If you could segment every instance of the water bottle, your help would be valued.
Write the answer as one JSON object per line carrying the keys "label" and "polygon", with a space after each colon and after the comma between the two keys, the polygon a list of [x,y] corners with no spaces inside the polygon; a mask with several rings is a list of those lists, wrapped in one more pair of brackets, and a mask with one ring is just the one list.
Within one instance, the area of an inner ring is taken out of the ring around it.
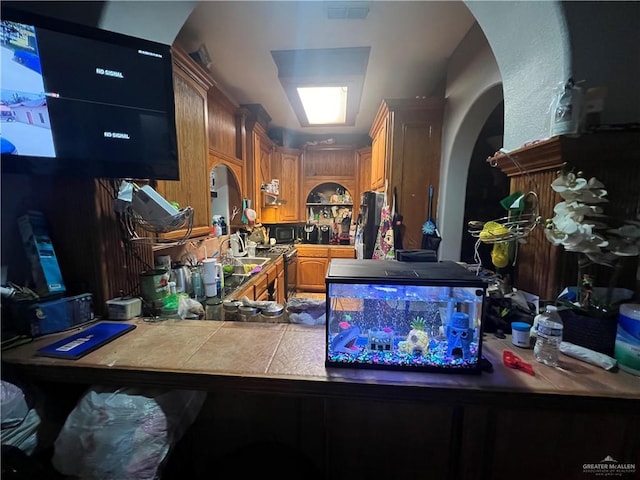
{"label": "water bottle", "polygon": [[538,315],[534,321],[537,325],[537,337],[534,349],[534,357],[537,361],[550,366],[557,366],[563,332],[563,322],[555,306],[551,305],[547,305],[545,312]]}

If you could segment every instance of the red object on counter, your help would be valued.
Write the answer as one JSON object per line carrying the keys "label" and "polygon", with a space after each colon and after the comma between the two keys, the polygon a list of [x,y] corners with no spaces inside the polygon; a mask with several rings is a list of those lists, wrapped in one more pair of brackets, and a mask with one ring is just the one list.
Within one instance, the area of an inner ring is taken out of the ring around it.
{"label": "red object on counter", "polygon": [[535,373],[531,364],[525,362],[519,357],[515,354],[509,350],[503,350],[503,362],[507,367],[515,369],[521,370],[531,375],[535,376]]}

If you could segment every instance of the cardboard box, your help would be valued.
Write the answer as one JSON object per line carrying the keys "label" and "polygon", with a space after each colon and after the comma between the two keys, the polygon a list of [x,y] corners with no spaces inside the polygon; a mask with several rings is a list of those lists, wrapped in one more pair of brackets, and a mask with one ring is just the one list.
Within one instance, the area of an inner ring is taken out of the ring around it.
{"label": "cardboard box", "polygon": [[66,290],[55,252],[47,230],[46,220],[42,212],[30,211],[25,215],[19,217],[18,222],[19,229],[24,247],[31,266],[32,275],[37,293],[43,296],[53,294],[63,294]]}

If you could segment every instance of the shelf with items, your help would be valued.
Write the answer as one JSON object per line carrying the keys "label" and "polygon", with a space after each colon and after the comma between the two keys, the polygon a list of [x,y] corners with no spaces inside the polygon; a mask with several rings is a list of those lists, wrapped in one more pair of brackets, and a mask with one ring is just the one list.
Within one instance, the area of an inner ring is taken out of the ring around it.
{"label": "shelf with items", "polygon": [[319,243],[336,244],[346,245],[351,243],[351,228],[353,212],[352,194],[342,185],[335,182],[325,182],[313,188],[309,193],[306,199],[306,207],[305,220],[308,225],[314,225],[325,226],[324,231],[328,230],[328,235],[324,236],[319,232]]}
{"label": "shelf with items", "polygon": [[283,204],[283,200],[280,199],[278,194],[269,192],[265,190],[261,190],[262,202],[263,206],[279,206]]}

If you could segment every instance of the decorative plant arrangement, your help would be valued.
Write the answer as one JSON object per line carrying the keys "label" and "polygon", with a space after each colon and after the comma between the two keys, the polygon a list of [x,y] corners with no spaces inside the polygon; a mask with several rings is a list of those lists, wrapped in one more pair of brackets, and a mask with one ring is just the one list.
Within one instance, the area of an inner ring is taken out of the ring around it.
{"label": "decorative plant arrangement", "polygon": [[[606,189],[602,182],[594,177],[587,180],[581,171],[577,173],[562,171],[552,183],[550,187],[564,199],[554,206],[554,217],[546,221],[545,235],[549,241],[555,245],[562,245],[566,251],[579,253],[578,268],[578,292],[577,305],[588,310],[608,310],[615,301],[612,294],[622,266],[622,260],[626,257],[638,256],[640,252],[640,222],[635,220],[622,221],[622,225],[616,228],[611,228],[608,223],[613,220],[605,215],[602,205],[608,202]],[[604,265],[613,268],[604,300],[593,294],[593,282],[589,275],[585,273],[586,268],[593,264]]]}

